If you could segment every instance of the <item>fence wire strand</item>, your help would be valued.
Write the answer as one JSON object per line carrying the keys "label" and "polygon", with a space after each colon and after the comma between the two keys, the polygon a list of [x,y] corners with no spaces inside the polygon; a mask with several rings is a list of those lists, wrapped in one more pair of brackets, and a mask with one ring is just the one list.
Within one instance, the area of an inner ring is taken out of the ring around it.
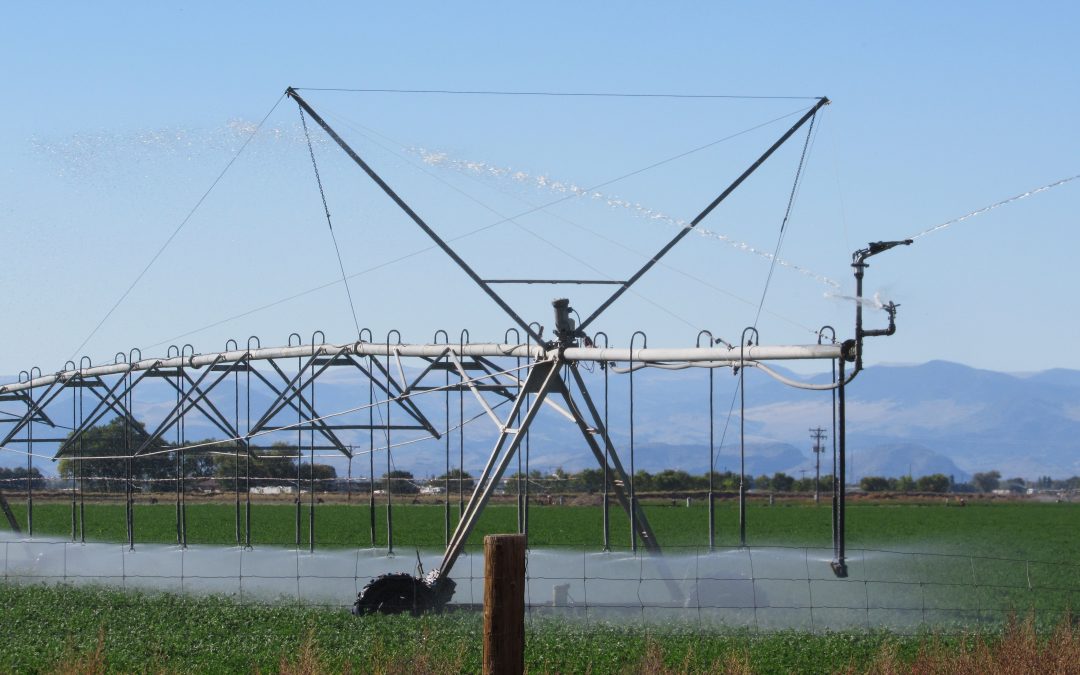
{"label": "fence wire strand", "polygon": [[[961,631],[1001,623],[1014,614],[1033,613],[1039,621],[1053,622],[1068,614],[1072,603],[1080,598],[1080,564],[935,553],[900,552],[871,549],[852,550],[850,578],[833,579],[820,549],[809,547],[762,547],[709,551],[707,547],[672,547],[664,557],[618,551],[532,549],[526,560],[526,606],[530,621],[551,616],[592,622],[613,621],[650,625],[674,622],[702,630],[728,626],[763,631],[786,627],[812,631],[886,628],[903,633],[926,629]],[[132,552],[122,543],[82,543],[37,539],[19,539],[8,535],[3,541],[3,582],[25,584],[107,585],[127,590],[164,591],[186,596],[221,594],[244,604],[286,601],[299,607],[347,608],[371,576],[409,566],[407,559],[387,556],[384,549],[367,547],[309,552],[302,548],[264,547],[251,550],[239,547],[140,545]],[[459,589],[449,609],[477,610],[483,582],[475,564],[481,548],[467,549],[453,576]],[[947,569],[935,569],[931,562],[970,569],[971,580],[948,579]],[[1042,565],[1054,568],[1055,574],[1037,574]],[[672,582],[682,596],[671,596]],[[875,559],[873,570],[866,565],[868,557]]]}

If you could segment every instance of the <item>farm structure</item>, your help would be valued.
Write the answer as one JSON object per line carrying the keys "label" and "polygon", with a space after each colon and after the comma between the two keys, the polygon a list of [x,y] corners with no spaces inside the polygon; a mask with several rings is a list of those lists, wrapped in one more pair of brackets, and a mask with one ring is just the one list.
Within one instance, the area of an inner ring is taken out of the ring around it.
{"label": "farm structure", "polygon": [[[631,551],[659,554],[662,548],[635,491],[633,373],[643,368],[690,369],[731,369],[740,376],[740,392],[745,392],[745,372],[752,367],[789,385],[822,391],[833,399],[832,573],[841,578],[849,573],[845,546],[846,388],[863,367],[863,339],[895,333],[896,304],[883,305],[889,324],[881,329],[864,328],[862,292],[867,259],[911,240],[872,243],[852,255],[856,288],[854,328],[850,338],[840,339],[832,327],[821,328],[816,344],[762,345],[755,326],[745,328],[738,344],[727,343],[702,330],[693,348],[648,347],[644,331],[635,333],[628,348],[609,347],[606,333],[586,331],[611,306],[800,129],[812,130],[817,113],[830,101],[823,96],[676,235],[626,280],[566,279],[484,279],[293,89],[286,91],[299,107],[306,135],[308,117],[333,140],[373,183],[508,316],[514,325],[500,342],[469,342],[466,332],[454,343],[446,331],[438,331],[431,342],[406,344],[395,330],[380,341],[357,325],[357,341],[328,345],[319,332],[307,344],[295,333],[286,346],[265,347],[253,336],[244,347],[232,340],[222,352],[198,353],[189,346],[171,347],[163,358],[145,358],[137,348],[117,355],[112,364],[94,365],[86,358],[49,375],[36,368],[22,373],[18,382],[0,386],[0,403],[9,408],[0,425],[7,425],[0,447],[24,446],[29,477],[35,457],[49,447],[49,458],[65,458],[81,467],[105,460],[121,464],[128,548],[135,547],[134,499],[136,466],[146,461],[172,462],[175,487],[177,544],[186,546],[187,466],[202,452],[232,454],[236,544],[251,547],[251,464],[271,456],[263,440],[295,438],[296,475],[291,487],[274,488],[304,494],[303,453],[308,450],[308,549],[315,549],[315,453],[334,452],[350,460],[366,453],[371,484],[375,482],[375,453],[386,452],[387,550],[394,553],[391,449],[423,437],[446,442],[445,552],[427,575],[391,574],[378,577],[365,587],[355,605],[356,612],[440,609],[454,594],[452,571],[481,515],[516,457],[519,461],[538,413],[548,409],[578,431],[581,444],[603,472],[604,548],[609,547],[609,494],[629,521]],[[451,396],[453,392],[473,397],[481,412],[495,427],[496,438],[466,502],[458,484],[461,514],[451,529],[450,437],[467,423],[451,424]],[[613,285],[615,290],[582,320],[566,298],[554,300],[553,329],[548,337],[539,322],[526,320],[495,289],[499,285]],[[599,402],[579,370],[584,366],[627,376],[631,388],[629,447],[616,448],[609,433],[606,398]],[[318,384],[342,368],[363,379],[354,407],[326,412],[319,407]],[[832,382],[816,385],[796,382],[768,365],[796,359],[831,363]],[[113,455],[87,454],[85,441],[98,425],[116,420],[123,426],[123,442]],[[86,470],[78,469],[71,474],[71,532],[73,540],[82,536]],[[184,431],[193,417],[214,427],[222,438],[193,444]],[[740,465],[739,508],[740,546],[745,547],[746,475],[744,457]],[[145,428],[135,415],[136,404],[151,401],[162,411]],[[714,546],[712,440],[710,428],[709,547]],[[527,534],[527,482],[519,504],[518,531]],[[296,498],[296,547],[302,546],[302,499]],[[33,490],[27,486],[27,531],[33,535]],[[343,436],[367,432],[367,453]],[[420,399],[442,401],[441,415],[418,403]],[[71,419],[71,434],[61,435],[61,420]],[[746,442],[740,416],[740,449]]]}

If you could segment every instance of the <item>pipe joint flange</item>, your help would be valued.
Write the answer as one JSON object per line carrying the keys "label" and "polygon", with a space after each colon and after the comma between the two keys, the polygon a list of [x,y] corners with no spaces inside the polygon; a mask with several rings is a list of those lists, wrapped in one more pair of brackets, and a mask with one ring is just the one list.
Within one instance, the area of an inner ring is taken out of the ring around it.
{"label": "pipe joint flange", "polygon": [[849,339],[842,342],[841,347],[841,357],[848,362],[855,362],[858,352],[857,341],[853,339]]}

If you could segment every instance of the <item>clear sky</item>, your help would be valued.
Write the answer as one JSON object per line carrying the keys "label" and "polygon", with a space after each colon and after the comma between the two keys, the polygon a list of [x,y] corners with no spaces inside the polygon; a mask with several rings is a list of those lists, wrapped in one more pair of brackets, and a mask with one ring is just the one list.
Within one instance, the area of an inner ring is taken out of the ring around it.
{"label": "clear sky", "polygon": [[[825,295],[851,293],[850,253],[868,241],[903,238],[1029,189],[1080,174],[1075,32],[1080,12],[1075,3],[698,3],[546,3],[377,3],[123,4],[7,7],[0,42],[7,105],[0,109],[0,224],[2,235],[0,373],[62,367],[183,220],[286,87],[693,93],[832,98],[816,124],[780,257],[810,272],[780,266],[774,272],[759,323],[765,343],[804,343],[824,322],[851,336],[851,304]],[[589,187],[806,108],[809,99],[702,100],[423,96],[310,91],[304,94],[441,233],[453,238],[563,196],[560,185]],[[281,100],[258,134],[133,290],[82,349],[96,364],[136,345],[148,356],[164,353],[167,344],[190,342],[203,353],[258,333],[264,345],[285,344],[288,334],[324,330],[329,341],[353,340],[355,329],[317,190],[295,103]],[[945,359],[1008,372],[1080,367],[1080,319],[1074,309],[1079,179],[940,231],[873,260],[866,290],[901,304],[898,335],[867,346],[869,363]],[[485,275],[623,278],[676,231],[671,221],[689,220],[796,118],[788,117],[650,171],[460,240],[461,251]],[[691,344],[700,327],[733,341],[753,321],[770,264],[731,243],[773,251],[805,136],[799,134],[703,225],[712,236],[692,236],[595,325],[624,346],[634,328],[648,331],[650,346]],[[407,341],[428,341],[436,328],[471,329],[473,339],[501,339],[509,321],[444,258],[422,250],[426,240],[318,133],[315,150],[360,323],[380,337],[396,327]],[[551,289],[506,292],[527,319],[549,324]],[[583,314],[601,299],[595,288],[566,290]],[[842,282],[833,291],[808,272]],[[278,300],[330,283],[286,303]]]}

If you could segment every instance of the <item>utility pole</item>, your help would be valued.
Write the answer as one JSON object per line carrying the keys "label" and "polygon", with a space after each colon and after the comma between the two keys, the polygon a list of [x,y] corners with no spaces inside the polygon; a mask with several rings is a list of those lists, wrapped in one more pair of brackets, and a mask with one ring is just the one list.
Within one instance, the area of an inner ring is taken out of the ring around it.
{"label": "utility pole", "polygon": [[[818,427],[810,429],[811,437],[814,441],[813,451],[815,455],[815,491],[814,496],[815,504],[820,504],[820,459],[821,455],[825,450],[823,443],[826,437],[825,429]],[[834,475],[834,481],[837,479]]]}

